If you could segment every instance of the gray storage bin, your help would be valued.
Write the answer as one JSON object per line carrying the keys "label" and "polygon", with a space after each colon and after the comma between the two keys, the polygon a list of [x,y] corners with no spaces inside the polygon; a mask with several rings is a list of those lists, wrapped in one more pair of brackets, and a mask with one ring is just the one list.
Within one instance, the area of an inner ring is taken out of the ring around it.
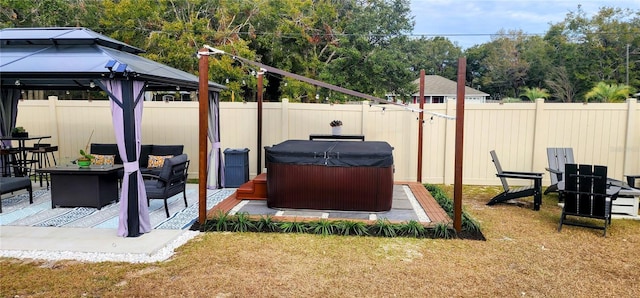
{"label": "gray storage bin", "polygon": [[224,169],[225,173],[225,183],[224,187],[235,188],[233,187],[238,187],[249,180],[249,160],[248,155],[249,149],[246,148],[242,149],[232,149],[228,148],[224,150],[225,160],[225,165]]}

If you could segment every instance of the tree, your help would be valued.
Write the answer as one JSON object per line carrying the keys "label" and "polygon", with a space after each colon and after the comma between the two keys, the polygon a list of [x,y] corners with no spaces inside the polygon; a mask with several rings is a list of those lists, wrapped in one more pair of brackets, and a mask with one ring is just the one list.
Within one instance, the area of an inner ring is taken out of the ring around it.
{"label": "tree", "polygon": [[467,85],[474,87],[479,90],[483,89],[487,92],[486,86],[482,85],[483,83],[483,78],[488,71],[488,66],[484,62],[488,54],[487,51],[487,47],[484,45],[476,45],[472,47],[465,50],[464,54],[467,58],[467,71],[466,75]]}
{"label": "tree", "polygon": [[[165,6],[153,0],[124,0],[120,1],[114,0],[106,0],[103,2],[104,8],[104,14],[100,19],[103,34],[131,45],[144,49],[149,49],[147,57],[158,62],[167,63],[167,59],[161,55],[154,55],[154,51],[163,52],[170,49],[164,49],[165,45],[159,46],[155,43],[153,48],[149,46],[148,40],[157,34],[162,35],[177,35],[176,30],[170,31],[163,25],[169,16],[165,15]],[[174,44],[174,46],[179,46],[179,44]],[[174,63],[173,67],[178,67]]]}
{"label": "tree", "polygon": [[590,91],[585,94],[585,102],[593,99],[594,100],[600,102],[621,102],[625,100],[629,95],[632,91],[630,87],[625,85],[611,84],[607,84],[604,82],[598,82]]}
{"label": "tree", "polygon": [[[598,82],[604,81],[609,82],[625,82],[626,70],[625,56],[627,43],[633,49],[640,48],[640,23],[640,14],[629,9],[602,7],[594,16],[589,18],[579,5],[577,10],[569,13],[562,22],[552,25],[545,38],[553,48],[552,54],[555,66],[564,66],[578,96],[582,97]],[[631,85],[640,83],[640,66],[634,63],[630,67]]]}
{"label": "tree", "polygon": [[[217,47],[227,52],[252,60],[257,56],[249,47],[249,42],[241,37],[244,31],[251,31],[251,24],[261,9],[260,2],[220,0],[214,1],[202,0],[104,0],[105,10],[101,22],[109,36],[148,50],[142,56],[194,74],[198,73],[198,61],[194,54],[205,44]],[[226,84],[229,89],[221,92],[221,100],[231,100],[233,95],[240,97],[244,100],[253,100],[256,81],[255,75],[251,75],[251,69],[228,56],[211,56],[209,78],[213,81]]]}
{"label": "tree", "polygon": [[448,39],[444,37],[434,37],[432,38],[421,38],[408,41],[413,44],[410,48],[411,67],[415,73],[416,78],[420,70],[424,69],[426,74],[433,75],[438,75],[452,80],[456,80],[457,74],[457,59],[462,56],[462,52],[461,48],[453,43]]}
{"label": "tree", "polygon": [[[0,0],[0,27],[82,26],[148,51],[142,56],[197,75],[198,67],[194,54],[204,43],[219,48],[229,53],[302,75],[380,97],[389,92],[403,96],[416,90],[411,85],[420,69],[452,79],[456,77],[461,48],[444,37],[424,38],[409,38],[413,23],[408,0],[272,0],[266,1],[229,0]],[[598,82],[621,83],[626,81],[626,51],[628,46],[632,53],[640,49],[640,12],[627,9],[604,7],[590,17],[578,6],[576,11],[569,12],[563,21],[551,25],[543,38],[525,34],[521,30],[498,31],[491,41],[465,50],[467,58],[467,85],[487,92],[495,99],[518,96],[523,87],[549,89],[554,99],[566,102],[582,97]],[[210,61],[210,80],[228,85],[229,90],[222,92],[222,99],[230,100],[232,93],[250,101],[255,97],[256,69],[226,56],[214,56]],[[294,100],[314,100],[317,94],[337,102],[351,99],[305,83],[297,82],[268,73],[265,77],[265,100],[278,100],[282,95]],[[629,62],[629,85],[640,87],[640,64],[633,55]]]}
{"label": "tree", "polygon": [[569,78],[565,67],[554,67],[549,74],[550,78],[544,81],[552,92],[552,95],[559,100],[563,102],[572,102],[575,96],[575,92],[572,83]]}
{"label": "tree", "polygon": [[550,95],[546,89],[537,87],[529,88],[531,87],[523,87],[521,97],[524,97],[531,101],[533,101],[536,99],[541,98],[547,99]]}
{"label": "tree", "polygon": [[361,92],[382,97],[386,92],[394,92],[411,83],[416,78],[411,71],[407,53],[402,51],[402,46],[406,44],[407,40],[405,36],[413,27],[410,15],[409,0],[377,0],[355,1],[345,1],[360,4],[353,7],[351,17],[344,26],[343,33],[339,35],[339,42],[335,45],[330,45],[331,51],[336,52],[332,59],[320,72],[319,78],[330,83]]}
{"label": "tree", "polygon": [[0,28],[15,27],[75,27],[82,26],[92,28],[97,27],[100,14],[101,0],[0,0]]}
{"label": "tree", "polygon": [[551,57],[550,53],[552,49],[548,42],[541,37],[537,36],[526,36],[523,40],[520,50],[522,53],[522,58],[526,61],[529,66],[526,74],[525,85],[541,87],[545,85],[545,80],[547,77],[553,66],[554,62]]}
{"label": "tree", "polygon": [[[354,5],[353,1],[343,1],[334,3],[330,1],[303,1],[278,0],[274,1],[267,1],[266,10],[255,23],[255,36],[250,38],[252,46],[263,63],[294,73],[318,80],[321,70],[335,58],[335,51],[332,46],[340,45],[337,35],[342,32],[346,20],[351,19],[352,9],[341,9],[345,6]],[[295,82],[278,77],[272,77],[273,87],[269,96],[278,99],[281,93],[292,100],[315,100],[316,88],[306,83]]]}
{"label": "tree", "polygon": [[507,33],[501,30],[498,33],[486,47],[486,55],[482,62],[486,67],[487,70],[481,79],[481,83],[489,92],[497,94],[498,98],[506,96],[512,97],[517,95],[518,90],[525,85],[527,74],[531,65],[524,58],[522,54],[523,41],[525,37],[522,31],[510,31]]}

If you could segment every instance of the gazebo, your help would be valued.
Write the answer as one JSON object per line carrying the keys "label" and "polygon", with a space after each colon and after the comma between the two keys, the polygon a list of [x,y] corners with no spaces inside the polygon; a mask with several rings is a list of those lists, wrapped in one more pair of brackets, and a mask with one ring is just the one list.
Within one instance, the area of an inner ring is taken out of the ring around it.
{"label": "gazebo", "polygon": [[[84,28],[10,28],[0,30],[0,136],[8,136],[16,124],[18,102],[22,90],[102,90],[108,94],[111,106],[114,129],[120,155],[124,163],[125,174],[123,178],[120,202],[119,236],[136,237],[151,230],[144,186],[138,164],[141,139],[141,126],[144,92],[170,90],[199,91],[199,77],[139,56],[145,51]],[[208,187],[216,188],[221,185],[220,165],[221,161],[219,126],[219,91],[227,87],[208,81],[209,115],[208,137],[213,145],[209,160],[209,173],[215,176]],[[206,152],[201,143],[200,152]],[[208,161],[200,159],[200,163],[204,164]]]}

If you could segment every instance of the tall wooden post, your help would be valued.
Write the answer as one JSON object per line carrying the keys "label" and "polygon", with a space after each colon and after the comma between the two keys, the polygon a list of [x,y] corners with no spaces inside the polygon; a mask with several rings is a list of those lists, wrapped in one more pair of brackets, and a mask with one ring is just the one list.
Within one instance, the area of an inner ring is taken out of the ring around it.
{"label": "tall wooden post", "polygon": [[262,137],[262,129],[263,95],[263,80],[264,70],[260,69],[258,72],[257,85],[257,129],[257,174],[260,174],[262,169]]}
{"label": "tall wooden post", "polygon": [[209,92],[208,88],[208,50],[204,48],[198,52],[207,54],[201,54],[199,60],[199,136],[199,169],[198,173],[199,181],[199,193],[198,191],[199,212],[198,221],[201,226],[204,225],[206,218],[206,200],[207,190],[206,186],[207,182],[207,151],[208,143],[207,144],[208,129]]}
{"label": "tall wooden post", "polygon": [[462,179],[463,175],[462,171],[463,167],[463,151],[464,129],[464,115],[465,93],[466,71],[466,57],[461,57],[458,61],[457,91],[456,100],[456,127],[455,150],[455,157],[454,192],[454,227],[457,232],[461,232],[462,226]]}
{"label": "tall wooden post", "polygon": [[423,141],[424,119],[424,108],[425,76],[425,72],[423,68],[420,72],[419,87],[419,107],[421,111],[419,114],[418,123],[419,123],[418,132],[418,147],[417,170],[417,182],[422,183],[422,173]]}

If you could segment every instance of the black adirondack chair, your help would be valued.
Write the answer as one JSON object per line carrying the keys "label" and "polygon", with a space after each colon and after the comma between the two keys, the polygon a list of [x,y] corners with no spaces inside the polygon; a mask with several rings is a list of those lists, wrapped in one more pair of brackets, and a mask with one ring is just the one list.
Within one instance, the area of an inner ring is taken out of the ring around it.
{"label": "black adirondack chair", "polygon": [[551,184],[544,192],[545,195],[551,192],[558,192],[558,182],[563,181],[563,175],[566,163],[575,163],[574,161],[573,148],[547,148],[547,152],[549,167],[545,169],[550,172],[550,176]]}
{"label": "black adirondack chair", "polygon": [[[533,196],[534,200],[533,210],[539,210],[542,203],[542,173],[525,172],[507,171],[503,171],[494,149],[490,153],[492,160],[495,165],[497,172],[496,176],[500,178],[504,191],[491,199],[486,205],[492,205],[510,200],[524,197]],[[511,188],[508,183],[507,178],[517,179],[532,180],[534,185]]]}
{"label": "black adirondack chair", "polygon": [[170,216],[168,208],[168,204],[167,199],[182,192],[185,205],[187,207],[186,189],[187,173],[189,162],[186,154],[182,154],[165,160],[161,171],[158,175],[150,174],[143,174],[143,175],[148,202],[152,199],[163,199],[167,218]]}
{"label": "black adirondack chair", "polygon": [[[560,183],[560,191],[564,198],[564,205],[558,229],[560,232],[563,224],[566,225],[578,226],[603,230],[603,237],[606,237],[606,230],[611,221],[611,217],[612,201],[616,199],[621,188],[618,186],[608,185],[607,174],[607,166],[589,165],[566,164],[565,169],[565,181]],[[595,224],[594,221],[578,221],[577,217],[584,217],[603,221],[602,225]],[[570,215],[572,218],[567,220]]]}

